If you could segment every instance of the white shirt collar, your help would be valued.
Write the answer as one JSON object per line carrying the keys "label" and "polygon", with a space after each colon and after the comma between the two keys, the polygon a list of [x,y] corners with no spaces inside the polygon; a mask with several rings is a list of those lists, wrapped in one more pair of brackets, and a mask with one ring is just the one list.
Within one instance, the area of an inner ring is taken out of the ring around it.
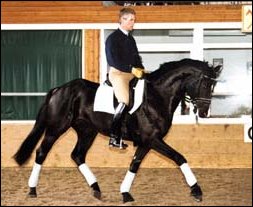
{"label": "white shirt collar", "polygon": [[129,31],[122,29],[120,25],[119,28],[124,34],[128,36],[129,32]]}

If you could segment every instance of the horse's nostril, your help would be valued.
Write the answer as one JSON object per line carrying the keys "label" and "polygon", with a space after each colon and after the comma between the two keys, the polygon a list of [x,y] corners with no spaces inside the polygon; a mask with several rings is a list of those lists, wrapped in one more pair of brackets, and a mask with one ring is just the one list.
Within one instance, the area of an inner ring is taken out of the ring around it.
{"label": "horse's nostril", "polygon": [[200,112],[199,115],[200,118],[204,118],[207,117],[207,112]]}

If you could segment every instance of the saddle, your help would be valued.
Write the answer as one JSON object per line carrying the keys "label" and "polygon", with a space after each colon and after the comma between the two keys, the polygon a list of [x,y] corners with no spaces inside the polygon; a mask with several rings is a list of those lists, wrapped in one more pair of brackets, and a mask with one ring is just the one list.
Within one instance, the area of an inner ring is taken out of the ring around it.
{"label": "saddle", "polygon": [[[115,113],[115,109],[118,104],[118,102],[114,94],[113,88],[111,83],[107,78],[98,88],[96,92],[94,103],[94,111],[110,113],[110,114],[114,114]],[[142,104],[143,100],[144,89],[145,81],[141,79],[134,78],[134,79],[130,81],[130,85],[129,98],[130,96],[129,105],[129,109],[130,109],[128,113],[131,114],[135,112],[139,107]]]}

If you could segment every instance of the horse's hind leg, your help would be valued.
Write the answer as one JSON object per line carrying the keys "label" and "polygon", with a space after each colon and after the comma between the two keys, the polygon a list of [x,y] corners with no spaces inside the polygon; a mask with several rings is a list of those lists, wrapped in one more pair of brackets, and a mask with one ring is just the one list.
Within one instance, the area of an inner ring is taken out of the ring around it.
{"label": "horse's hind leg", "polygon": [[134,199],[129,192],[133,181],[138,170],[142,161],[147,153],[148,153],[150,149],[148,148],[144,148],[139,146],[137,149],[130,165],[130,167],[121,185],[120,190],[122,194],[123,198],[123,202],[130,202],[134,201]]}
{"label": "horse's hind leg", "polygon": [[86,155],[94,140],[97,134],[97,132],[90,127],[84,127],[84,123],[82,126],[78,127],[73,127],[76,131],[78,135],[78,140],[76,145],[72,153],[71,154],[71,158],[74,160],[78,167],[80,171],[86,180],[89,186],[92,188],[93,192],[93,196],[98,199],[101,199],[101,192],[95,176],[88,166],[85,162]]}
{"label": "horse's hind leg", "polygon": [[195,199],[197,201],[202,201],[202,192],[200,187],[197,183],[196,177],[195,176],[189,166],[186,159],[179,153],[171,147],[168,145],[162,140],[159,140],[157,139],[152,142],[151,148],[165,156],[173,160],[180,168],[185,178],[188,185],[190,186],[191,190],[191,194]]}
{"label": "horse's hind leg", "polygon": [[36,188],[36,187],[38,183],[40,173],[42,166],[43,163],[48,153],[52,147],[53,145],[60,135],[50,135],[47,131],[45,135],[45,136],[40,146],[36,151],[36,157],[35,162],[33,166],[32,172],[29,179],[28,184],[28,185],[30,188],[29,196],[32,197],[37,197]]}

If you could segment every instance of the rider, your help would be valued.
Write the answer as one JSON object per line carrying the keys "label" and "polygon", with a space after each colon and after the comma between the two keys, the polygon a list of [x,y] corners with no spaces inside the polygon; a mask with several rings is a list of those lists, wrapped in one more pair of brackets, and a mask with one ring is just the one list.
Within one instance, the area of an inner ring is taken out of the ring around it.
{"label": "rider", "polygon": [[122,149],[124,149],[129,146],[121,141],[121,123],[125,115],[128,110],[129,98],[129,82],[135,77],[142,78],[144,74],[144,67],[142,64],[141,58],[138,51],[135,40],[131,34],[135,21],[135,16],[136,14],[134,10],[130,8],[124,8],[120,10],[119,17],[119,28],[110,34],[106,41],[105,46],[107,62],[110,67],[109,74],[109,79],[112,84],[115,95],[119,103],[115,111],[111,127],[110,135],[109,146],[116,147]]}

